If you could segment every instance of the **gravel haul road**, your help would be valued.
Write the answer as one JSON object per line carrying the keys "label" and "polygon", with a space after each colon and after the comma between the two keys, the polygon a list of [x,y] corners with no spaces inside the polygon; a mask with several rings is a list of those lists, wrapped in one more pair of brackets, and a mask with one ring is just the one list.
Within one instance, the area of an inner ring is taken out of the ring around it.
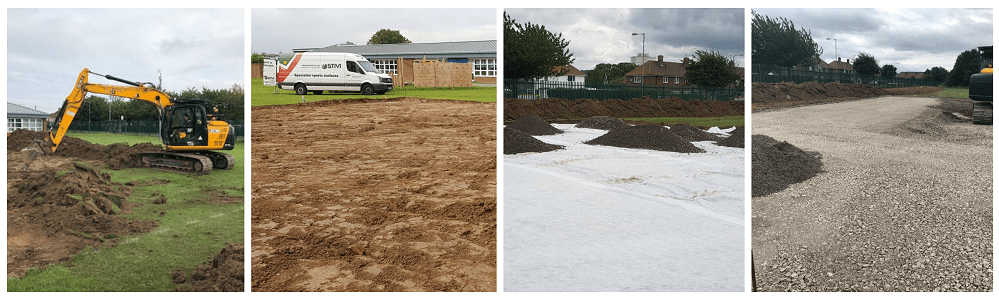
{"label": "gravel haul road", "polygon": [[993,291],[992,204],[993,191],[992,154],[992,126],[973,126],[967,118],[971,104],[969,100],[904,97],[882,97],[841,103],[810,106],[753,114],[753,133],[767,135],[779,141],[786,141],[804,150],[820,152],[824,164],[823,173],[776,193],[752,199],[752,243],[758,291]]}

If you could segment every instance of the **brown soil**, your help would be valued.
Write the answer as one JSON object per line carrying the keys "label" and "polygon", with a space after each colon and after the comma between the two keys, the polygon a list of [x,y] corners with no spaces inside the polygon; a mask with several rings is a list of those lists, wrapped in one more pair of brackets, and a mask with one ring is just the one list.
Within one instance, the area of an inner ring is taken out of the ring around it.
{"label": "brown soil", "polygon": [[547,152],[562,149],[564,146],[549,144],[539,140],[536,138],[522,131],[508,127],[504,127],[504,154],[515,154],[529,152]]}
{"label": "brown soil", "polygon": [[720,141],[721,138],[713,134],[707,132],[698,128],[685,124],[680,123],[670,126],[669,130],[682,138],[687,142],[702,141]]}
{"label": "brown soil", "polygon": [[[106,166],[113,170],[117,170],[142,165],[136,156],[142,152],[164,150],[162,146],[149,143],[138,144],[130,146],[126,144],[114,144],[107,146],[95,144],[74,137],[65,137],[54,155],[56,156],[73,157],[90,161],[98,166]],[[18,152],[31,144],[36,140],[47,140],[48,132],[39,132],[24,130],[16,130],[7,139],[7,152]]]}
{"label": "brown soil", "polygon": [[825,103],[836,102],[887,95],[922,95],[935,93],[941,91],[942,87],[934,87],[926,86],[882,89],[863,84],[823,83],[811,82],[799,84],[787,82],[783,83],[753,83],[752,90],[753,111]]}
{"label": "brown soil", "polygon": [[793,184],[802,182],[815,176],[822,171],[822,162],[817,152],[806,152],[787,142],[781,142],[764,135],[752,135],[752,197],[763,196],[778,192]]}
{"label": "brown soil", "polygon": [[593,145],[601,145],[618,147],[666,151],[684,153],[701,153],[705,152],[663,126],[653,125],[642,125],[625,127],[613,130],[601,136],[583,143]]}
{"label": "brown soil", "polygon": [[573,101],[564,99],[550,98],[533,100],[508,98],[504,100],[504,121],[511,121],[525,115],[534,114],[550,122],[562,119],[579,119],[597,116],[607,116],[619,118],[654,117],[700,117],[735,116],[744,114],[744,103],[740,101],[712,101],[686,100],[674,98],[653,99],[649,97],[626,100],[615,99],[602,101],[587,99],[581,99]]}
{"label": "brown soil", "polygon": [[586,128],[606,130],[611,130],[627,126],[623,121],[619,119],[614,117],[604,116],[596,116],[587,118],[579,122],[575,127],[580,128]]}
{"label": "brown soil", "polygon": [[296,105],[253,107],[252,158],[252,291],[496,291],[496,104],[411,98],[395,98],[387,100],[322,101]]}
{"label": "brown soil", "polygon": [[29,171],[21,171],[20,155],[15,152],[8,152],[7,159],[7,234],[7,277],[22,277],[29,267],[43,267],[47,265],[70,260],[73,255],[88,246],[96,248],[116,245],[119,236],[150,231],[158,225],[152,221],[130,221],[118,216],[130,212],[132,206],[126,201],[131,191],[130,186],[111,181],[109,175],[94,169],[92,165],[67,157],[44,156],[35,161]]}
{"label": "brown soil", "polygon": [[244,244],[229,243],[216,255],[210,261],[210,263],[199,265],[191,274],[189,278],[185,272],[178,270],[174,271],[173,276],[174,283],[180,284],[175,290],[180,291],[205,292],[244,292]]}

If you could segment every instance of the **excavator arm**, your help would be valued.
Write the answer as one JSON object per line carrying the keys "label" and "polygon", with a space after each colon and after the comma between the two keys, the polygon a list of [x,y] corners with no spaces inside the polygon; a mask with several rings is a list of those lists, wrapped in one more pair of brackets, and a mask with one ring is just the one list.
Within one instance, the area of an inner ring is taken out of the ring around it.
{"label": "excavator arm", "polygon": [[[53,130],[50,134],[51,147],[49,152],[54,153],[62,141],[76,114],[81,107],[88,93],[102,94],[146,101],[155,104],[162,116],[165,107],[173,105],[173,103],[168,95],[152,87],[150,83],[138,83],[122,79],[109,75],[103,75],[91,72],[87,69],[83,69],[80,73],[73,90],[67,98],[55,121]],[[90,84],[88,81],[90,73],[124,83],[132,86],[119,86],[99,84]]]}

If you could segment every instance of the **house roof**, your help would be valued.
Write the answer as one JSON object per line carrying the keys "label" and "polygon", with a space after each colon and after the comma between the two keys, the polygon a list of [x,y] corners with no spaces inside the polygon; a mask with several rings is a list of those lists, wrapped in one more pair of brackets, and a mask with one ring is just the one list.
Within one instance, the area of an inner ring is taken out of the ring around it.
{"label": "house roof", "polygon": [[497,57],[497,40],[485,40],[483,41],[472,41],[424,43],[380,44],[366,45],[336,45],[319,48],[307,48],[293,49],[294,52],[305,52],[309,51],[322,52],[342,52],[359,54],[369,59],[388,58],[430,58],[490,58]]}
{"label": "house roof", "polygon": [[682,77],[686,73],[686,69],[682,63],[674,62],[661,62],[657,60],[649,61],[644,64],[625,74],[625,76],[657,76]]}
{"label": "house roof", "polygon": [[49,115],[47,113],[36,110],[29,108],[13,103],[7,102],[7,118],[45,118]]}
{"label": "house roof", "polygon": [[837,60],[830,63],[828,68],[834,69],[851,70],[852,72],[853,68],[852,65],[846,62],[841,61]]}
{"label": "house roof", "polygon": [[561,66],[553,68],[556,72],[560,72],[565,71],[564,75],[581,76],[586,76],[587,74],[579,70],[573,66],[571,65],[567,65],[565,66]]}

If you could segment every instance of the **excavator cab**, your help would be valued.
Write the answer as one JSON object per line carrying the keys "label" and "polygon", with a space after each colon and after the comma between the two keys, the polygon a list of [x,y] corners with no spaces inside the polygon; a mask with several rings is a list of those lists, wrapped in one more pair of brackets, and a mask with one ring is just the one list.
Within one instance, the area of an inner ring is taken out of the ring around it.
{"label": "excavator cab", "polygon": [[165,108],[165,122],[162,128],[163,139],[165,144],[169,146],[204,146],[208,145],[207,127],[208,120],[206,110],[204,105],[194,104],[179,104]]}

